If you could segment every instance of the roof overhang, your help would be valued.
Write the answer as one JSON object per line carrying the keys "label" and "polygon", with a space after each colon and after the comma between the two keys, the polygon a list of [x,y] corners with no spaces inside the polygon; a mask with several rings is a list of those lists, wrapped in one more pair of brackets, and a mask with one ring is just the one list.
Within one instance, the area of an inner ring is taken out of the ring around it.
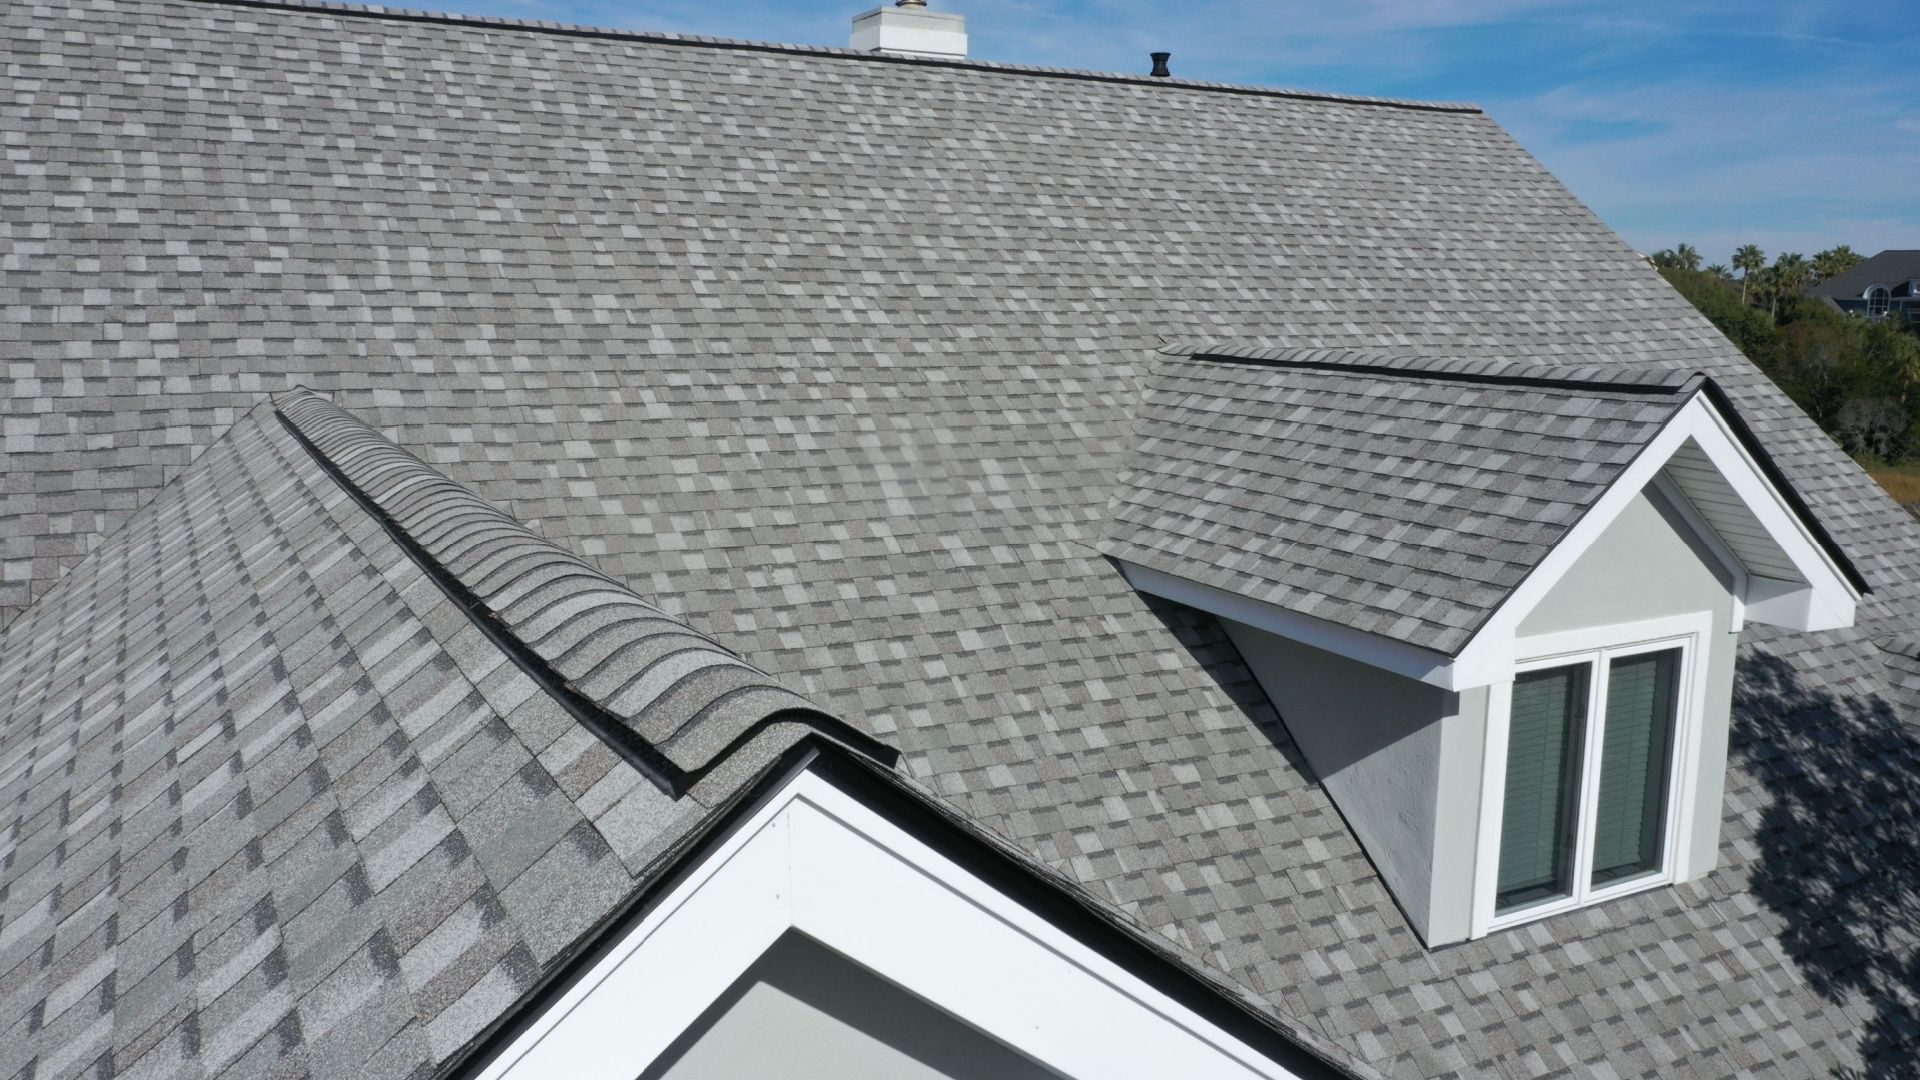
{"label": "roof overhang", "polygon": [[[1789,490],[1710,382],[1692,396],[1521,584],[1492,612],[1457,654],[1449,655],[1307,615],[1120,559],[1122,571],[1134,588],[1453,692],[1491,684],[1511,677],[1520,625],[1642,491],[1652,491],[1677,508],[1732,572],[1736,625],[1743,619],[1807,632],[1851,626],[1865,585],[1799,499]],[[1694,467],[1693,475],[1714,477],[1711,492],[1685,475],[1667,472],[1678,456]],[[1712,503],[1710,515],[1693,506],[1696,500]]]}

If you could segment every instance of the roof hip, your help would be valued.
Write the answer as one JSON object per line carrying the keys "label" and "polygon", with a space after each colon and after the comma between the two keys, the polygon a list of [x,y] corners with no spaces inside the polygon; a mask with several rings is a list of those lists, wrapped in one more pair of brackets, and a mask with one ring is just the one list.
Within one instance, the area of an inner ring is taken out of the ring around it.
{"label": "roof hip", "polygon": [[781,721],[797,722],[891,767],[898,752],[813,704],[702,632],[695,630],[430,466],[321,396],[300,388],[274,397],[275,412],[305,450],[373,518],[488,638],[564,708],[662,789],[677,798],[765,727]]}

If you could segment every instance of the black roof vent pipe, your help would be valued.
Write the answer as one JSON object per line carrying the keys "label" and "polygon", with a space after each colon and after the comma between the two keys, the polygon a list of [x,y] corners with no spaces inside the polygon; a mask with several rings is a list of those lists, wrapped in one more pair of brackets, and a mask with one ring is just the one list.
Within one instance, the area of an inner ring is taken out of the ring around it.
{"label": "black roof vent pipe", "polygon": [[1171,52],[1152,52],[1150,56],[1153,62],[1153,67],[1150,73],[1151,77],[1165,78],[1172,77],[1167,63],[1171,56]]}

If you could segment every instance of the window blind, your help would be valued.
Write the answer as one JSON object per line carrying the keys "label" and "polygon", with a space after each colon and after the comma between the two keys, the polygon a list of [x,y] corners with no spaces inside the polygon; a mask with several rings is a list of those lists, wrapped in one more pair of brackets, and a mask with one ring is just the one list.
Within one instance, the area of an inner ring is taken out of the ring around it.
{"label": "window blind", "polygon": [[1599,794],[1594,827],[1592,886],[1596,887],[1659,869],[1662,860],[1677,700],[1675,695],[1681,650],[1675,649],[1617,658],[1610,662],[1600,765]]}
{"label": "window blind", "polygon": [[1495,910],[1505,910],[1571,894],[1577,805],[1591,666],[1582,664],[1518,674],[1513,690]]}

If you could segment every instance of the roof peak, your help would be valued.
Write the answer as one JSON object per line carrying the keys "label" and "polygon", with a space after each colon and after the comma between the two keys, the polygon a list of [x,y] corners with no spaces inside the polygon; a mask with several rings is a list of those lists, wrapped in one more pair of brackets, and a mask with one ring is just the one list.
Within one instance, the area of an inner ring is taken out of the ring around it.
{"label": "roof peak", "polygon": [[999,74],[1136,85],[1158,89],[1178,89],[1434,112],[1480,115],[1484,110],[1469,102],[1422,101],[1231,83],[995,62],[966,58],[937,58],[857,51],[843,47],[791,44],[637,30],[332,2],[328,0],[183,0],[199,6],[262,9],[395,22],[425,24],[581,38],[751,52],[818,56],[877,63],[968,69]]}

